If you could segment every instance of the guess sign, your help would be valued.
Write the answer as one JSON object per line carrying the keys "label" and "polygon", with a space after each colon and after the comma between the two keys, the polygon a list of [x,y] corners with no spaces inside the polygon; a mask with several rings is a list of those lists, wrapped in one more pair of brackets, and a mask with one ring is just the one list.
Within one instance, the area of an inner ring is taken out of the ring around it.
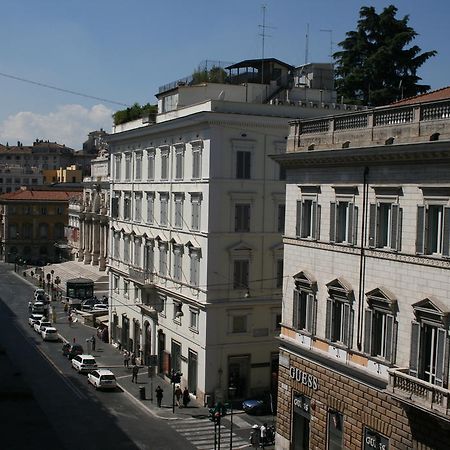
{"label": "guess sign", "polygon": [[293,367],[290,367],[290,374],[291,378],[314,390],[318,390],[319,386],[318,379],[313,375],[301,370],[301,369]]}
{"label": "guess sign", "polygon": [[366,427],[365,426],[364,433],[364,450],[370,450],[374,449],[379,450],[389,450],[389,439],[378,433]]}

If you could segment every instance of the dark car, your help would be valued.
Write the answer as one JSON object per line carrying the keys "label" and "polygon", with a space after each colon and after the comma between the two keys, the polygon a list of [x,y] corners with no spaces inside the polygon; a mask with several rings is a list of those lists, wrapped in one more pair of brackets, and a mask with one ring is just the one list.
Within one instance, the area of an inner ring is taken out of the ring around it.
{"label": "dark car", "polygon": [[97,302],[98,304],[98,300],[93,298],[92,298],[84,300],[81,304],[81,310],[84,311],[91,311],[93,307]]}
{"label": "dark car", "polygon": [[74,356],[83,354],[84,352],[83,347],[79,344],[75,344],[65,343],[62,348],[63,357],[64,356],[69,357],[67,358],[71,360]]}
{"label": "dark car", "polygon": [[256,415],[263,415],[274,414],[276,410],[272,406],[272,400],[271,396],[266,396],[268,397],[264,397],[258,398],[245,400],[242,404],[242,408],[247,414]]}

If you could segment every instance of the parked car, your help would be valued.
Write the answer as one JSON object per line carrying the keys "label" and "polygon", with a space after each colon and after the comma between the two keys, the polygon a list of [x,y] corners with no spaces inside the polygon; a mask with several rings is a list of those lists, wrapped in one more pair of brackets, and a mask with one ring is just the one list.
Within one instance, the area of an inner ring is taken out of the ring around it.
{"label": "parked car", "polygon": [[96,389],[116,389],[117,383],[115,376],[110,370],[104,369],[97,369],[88,373],[88,382],[92,384]]}
{"label": "parked car", "polygon": [[42,314],[31,314],[28,320],[30,326],[33,327],[35,326],[33,325],[44,317]]}
{"label": "parked car", "polygon": [[59,336],[56,328],[50,326],[45,328],[44,328],[41,333],[41,335],[44,341],[57,341],[59,340]]}
{"label": "parked car", "polygon": [[108,305],[108,304],[97,303],[93,306],[92,311],[108,311],[109,306]]}
{"label": "parked car", "polygon": [[84,354],[84,352],[83,347],[79,344],[75,344],[65,343],[64,345],[63,343],[62,351],[63,355],[67,357],[71,360],[74,356]]}
{"label": "parked car", "polygon": [[272,403],[271,396],[265,396],[260,398],[250,399],[243,401],[242,405],[242,409],[248,414],[255,415],[260,415],[273,414],[275,411],[271,403]]}
{"label": "parked car", "polygon": [[44,314],[45,310],[45,306],[43,302],[41,302],[35,301],[32,305],[32,310],[31,308],[32,313],[37,313]]}
{"label": "parked car", "polygon": [[34,298],[37,298],[38,295],[45,295],[46,293],[44,289],[40,288],[36,288],[34,291]]}
{"label": "parked car", "polygon": [[86,372],[86,373],[91,371],[97,368],[97,365],[95,359],[92,355],[82,354],[81,355],[77,355],[72,358],[72,367],[78,371],[80,373]]}
{"label": "parked car", "polygon": [[97,302],[97,300],[93,298],[89,298],[91,299],[84,300],[81,305],[81,310],[84,311],[91,311],[94,306]]}
{"label": "parked car", "polygon": [[34,330],[38,333],[40,334],[43,328],[49,327],[52,325],[50,321],[48,321],[45,317],[43,318],[34,324]]}

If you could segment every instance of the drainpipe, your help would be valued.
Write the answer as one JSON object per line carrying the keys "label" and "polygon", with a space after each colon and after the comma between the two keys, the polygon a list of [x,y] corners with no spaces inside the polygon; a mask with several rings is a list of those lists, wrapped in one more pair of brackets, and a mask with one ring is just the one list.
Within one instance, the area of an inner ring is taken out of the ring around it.
{"label": "drainpipe", "polygon": [[365,247],[367,231],[367,222],[368,200],[368,182],[369,168],[365,166],[363,174],[363,197],[362,222],[360,252],[360,259],[358,302],[357,340],[357,347],[360,352],[362,348],[363,321],[364,303],[365,266]]}

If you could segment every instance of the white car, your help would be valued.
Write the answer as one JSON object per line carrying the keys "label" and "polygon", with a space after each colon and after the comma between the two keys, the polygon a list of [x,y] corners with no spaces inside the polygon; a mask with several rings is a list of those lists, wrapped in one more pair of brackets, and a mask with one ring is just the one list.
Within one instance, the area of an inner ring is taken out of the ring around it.
{"label": "white car", "polygon": [[33,327],[34,327],[34,324],[39,321],[44,317],[42,314],[31,314],[28,320],[30,326]]}
{"label": "white car", "polygon": [[45,310],[45,306],[43,302],[34,302],[32,306],[32,313],[38,313],[43,314]]}
{"label": "white car", "polygon": [[41,326],[43,326],[48,327],[52,325],[50,321],[44,317],[41,318],[41,319],[34,324],[34,329],[37,333],[41,333]]}
{"label": "white car", "polygon": [[88,374],[88,382],[92,384],[96,389],[116,389],[117,385],[116,379],[114,374],[110,370],[104,369],[96,369],[89,373]]}
{"label": "white car", "polygon": [[94,304],[91,311],[108,311],[108,307],[109,308],[107,304],[103,304],[99,303],[98,304]]}
{"label": "white car", "polygon": [[77,355],[72,358],[72,367],[78,371],[80,373],[85,372],[89,372],[97,368],[97,365],[95,359],[92,355],[84,354],[80,354],[82,355]]}
{"label": "white car", "polygon": [[48,341],[57,341],[59,340],[59,336],[56,328],[50,326],[45,328],[44,328],[41,333],[43,340]]}

